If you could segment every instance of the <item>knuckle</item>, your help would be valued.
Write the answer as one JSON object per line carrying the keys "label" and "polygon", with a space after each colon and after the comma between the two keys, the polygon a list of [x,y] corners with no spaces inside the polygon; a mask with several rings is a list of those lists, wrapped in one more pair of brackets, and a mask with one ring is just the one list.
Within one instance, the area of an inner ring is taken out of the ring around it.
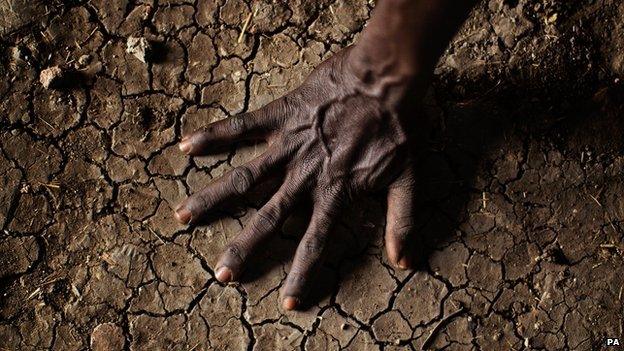
{"label": "knuckle", "polygon": [[296,290],[303,288],[306,284],[307,283],[307,279],[306,275],[299,272],[292,271],[288,274],[287,279],[287,284],[291,289]]}
{"label": "knuckle", "polygon": [[411,219],[400,219],[392,223],[390,230],[390,236],[397,240],[404,241],[408,239],[412,235],[414,228],[413,223]]}
{"label": "knuckle", "polygon": [[207,211],[210,207],[210,201],[207,195],[208,194],[201,193],[196,195],[189,199],[187,207],[191,209],[191,212],[202,212]]}
{"label": "knuckle", "polygon": [[247,192],[250,188],[253,182],[253,175],[250,169],[244,166],[236,167],[232,172],[231,177],[231,184],[234,189],[238,195],[242,195]]}
{"label": "knuckle", "polygon": [[292,205],[296,202],[296,194],[299,189],[299,188],[292,185],[290,185],[284,192],[282,196],[282,204],[286,205],[288,207]]}
{"label": "knuckle", "polygon": [[396,216],[391,223],[390,223],[395,230],[410,231],[415,225],[415,218],[410,214],[406,214],[401,216]]}
{"label": "knuckle", "polygon": [[235,116],[228,119],[228,128],[232,131],[236,133],[238,133],[242,132],[246,130],[246,119],[244,116],[238,115],[240,116]]}
{"label": "knuckle", "polygon": [[223,126],[218,122],[214,122],[204,127],[196,134],[197,138],[194,140],[199,141],[205,141],[209,139],[213,138],[222,134]]}
{"label": "knuckle", "polygon": [[320,256],[323,251],[325,247],[325,238],[318,235],[306,240],[303,244],[303,247],[308,257],[314,258]]}
{"label": "knuckle", "polygon": [[257,219],[253,223],[254,229],[260,232],[269,232],[273,230],[277,227],[277,220],[271,213],[261,211],[257,213]]}
{"label": "knuckle", "polygon": [[212,192],[205,190],[193,195],[189,199],[189,204],[192,204],[192,208],[196,211],[204,212],[210,210],[213,204],[214,204],[214,200]]}
{"label": "knuckle", "polygon": [[293,114],[300,108],[301,103],[300,103],[303,99],[301,92],[299,90],[295,90],[282,98],[278,105],[278,113],[285,116]]}
{"label": "knuckle", "polygon": [[229,243],[225,249],[225,254],[229,259],[234,261],[239,264],[243,262],[244,258],[244,251],[241,247],[241,246],[236,243]]}

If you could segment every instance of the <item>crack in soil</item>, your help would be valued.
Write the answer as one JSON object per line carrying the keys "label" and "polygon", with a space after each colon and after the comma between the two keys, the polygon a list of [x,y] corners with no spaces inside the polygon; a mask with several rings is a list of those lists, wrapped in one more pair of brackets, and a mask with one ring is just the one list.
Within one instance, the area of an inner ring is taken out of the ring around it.
{"label": "crack in soil", "polygon": [[[211,157],[181,158],[176,147],[182,135],[214,121],[257,108],[293,89],[326,57],[352,43],[367,21],[374,4],[366,0],[278,1],[250,0],[38,1],[0,5],[0,97],[0,281],[0,349],[50,349],[333,350],[506,349],[602,349],[606,337],[623,337],[624,311],[622,288],[624,242],[622,194],[624,174],[622,105],[624,27],[617,21],[624,5],[606,0],[570,5],[562,0],[485,1],[477,6],[440,61],[424,112],[435,122],[418,174],[422,188],[418,272],[400,272],[387,263],[382,240],[385,204],[379,195],[361,201],[345,214],[307,311],[283,312],[278,297],[304,224],[283,227],[241,284],[222,285],[213,278],[216,257],[260,206],[262,199],[248,199],[245,207],[224,211],[208,226],[181,229],[170,216],[174,205],[227,171],[262,153],[265,146],[242,145]],[[37,80],[42,69],[57,65],[80,72],[81,81],[65,90],[45,90]],[[158,50],[156,59],[145,64],[124,51],[129,36],[146,37]],[[255,13],[239,43],[241,25],[251,11]]]}

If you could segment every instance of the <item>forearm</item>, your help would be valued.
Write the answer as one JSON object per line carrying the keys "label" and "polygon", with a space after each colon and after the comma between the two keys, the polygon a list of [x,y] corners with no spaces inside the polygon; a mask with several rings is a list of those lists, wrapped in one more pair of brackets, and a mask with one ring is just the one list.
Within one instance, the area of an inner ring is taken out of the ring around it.
{"label": "forearm", "polygon": [[375,70],[390,70],[399,74],[425,76],[430,75],[439,57],[451,39],[465,19],[476,0],[380,0],[374,11],[368,24],[354,48],[354,54]]}

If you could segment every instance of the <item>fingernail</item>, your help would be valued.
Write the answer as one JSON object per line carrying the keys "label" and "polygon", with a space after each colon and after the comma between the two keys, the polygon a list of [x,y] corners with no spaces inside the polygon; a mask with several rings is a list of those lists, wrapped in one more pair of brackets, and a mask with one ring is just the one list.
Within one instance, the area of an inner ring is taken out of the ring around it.
{"label": "fingernail", "polygon": [[184,153],[189,153],[189,152],[191,149],[191,142],[183,138],[180,144],[179,145],[179,149]]}
{"label": "fingernail", "polygon": [[191,212],[187,209],[183,207],[180,208],[175,211],[175,216],[178,221],[183,224],[187,224],[190,222],[191,218]]}
{"label": "fingernail", "polygon": [[411,264],[410,260],[408,256],[404,256],[398,260],[397,265],[398,267],[404,270],[406,270],[410,268]]}
{"label": "fingernail", "polygon": [[217,279],[218,280],[223,283],[231,282],[232,278],[232,273],[230,269],[224,266],[217,269],[217,270],[215,275]]}
{"label": "fingernail", "polygon": [[283,303],[283,308],[288,311],[293,310],[297,308],[299,304],[299,300],[296,297],[288,296],[284,298]]}

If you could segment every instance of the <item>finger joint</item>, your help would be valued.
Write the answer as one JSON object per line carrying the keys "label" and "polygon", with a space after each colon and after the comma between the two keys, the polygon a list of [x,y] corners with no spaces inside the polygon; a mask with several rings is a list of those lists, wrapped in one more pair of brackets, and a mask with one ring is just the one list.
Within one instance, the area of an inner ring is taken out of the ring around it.
{"label": "finger joint", "polygon": [[235,263],[240,264],[243,262],[244,258],[244,253],[242,249],[238,244],[234,243],[229,243],[225,250],[225,254],[229,257],[229,259],[234,261]]}
{"label": "finger joint", "polygon": [[232,172],[231,177],[232,186],[238,195],[242,195],[247,192],[250,188],[253,182],[253,175],[250,169],[244,166],[235,168]]}
{"label": "finger joint", "polygon": [[228,126],[231,131],[238,134],[243,132],[247,129],[245,117],[241,116],[234,116],[229,119],[229,124]]}
{"label": "finger joint", "polygon": [[325,245],[325,237],[318,235],[308,239],[303,243],[306,254],[306,256],[312,258],[316,258],[320,256],[324,249]]}
{"label": "finger joint", "polygon": [[257,218],[253,224],[255,229],[259,232],[265,233],[273,231],[277,226],[277,221],[276,217],[271,214],[267,212],[261,211],[257,213]]}

